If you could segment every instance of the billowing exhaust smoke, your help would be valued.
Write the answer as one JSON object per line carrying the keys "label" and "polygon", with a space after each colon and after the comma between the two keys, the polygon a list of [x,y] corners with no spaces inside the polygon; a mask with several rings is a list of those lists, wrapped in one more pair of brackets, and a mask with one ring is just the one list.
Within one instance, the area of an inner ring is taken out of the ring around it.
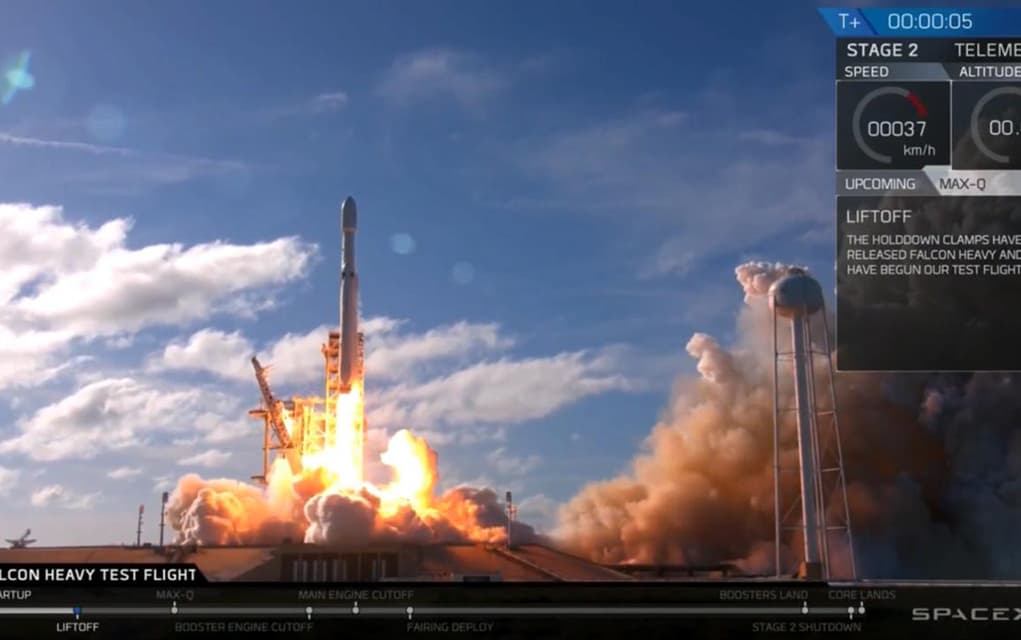
{"label": "billowing exhaust smoke", "polygon": [[[1012,374],[841,374],[836,376],[841,432],[860,577],[1021,578],[1021,554],[1012,543],[1021,523],[1021,383]],[[772,413],[772,322],[765,293],[787,268],[782,264],[748,263],[735,270],[747,302],[738,317],[739,340],[726,349],[709,335],[697,333],[687,342],[688,353],[697,360],[698,377],[678,379],[669,404],[626,475],[586,486],[562,508],[556,537],[573,550],[600,562],[704,564],[735,561],[748,572],[771,571],[773,542]]]}
{"label": "billowing exhaust smoke", "polygon": [[[393,469],[394,481],[381,491],[367,484],[357,491],[335,487],[318,472],[294,478],[285,460],[277,460],[272,468],[267,488],[227,479],[205,480],[193,474],[181,477],[167,504],[167,523],[176,533],[178,544],[217,545],[275,545],[285,541],[353,545],[394,542],[438,543],[455,542],[503,543],[506,539],[506,514],[497,494],[494,490],[460,486],[437,496],[433,495],[434,482],[438,477],[435,453],[420,439],[402,430],[391,439],[391,457],[384,455],[384,461],[397,457],[396,452],[417,452],[428,466],[420,468],[405,464]],[[517,543],[537,542],[542,539],[528,524],[513,522],[512,536]],[[394,499],[385,492],[394,486],[398,489],[410,487],[407,495]],[[425,478],[424,484],[414,481]]]}
{"label": "billowing exhaust smoke", "polygon": [[269,495],[261,488],[226,479],[204,480],[192,473],[181,478],[167,505],[167,524],[178,533],[178,542],[213,545],[270,544],[286,539],[300,540],[304,534],[295,510],[295,505],[285,496]]}

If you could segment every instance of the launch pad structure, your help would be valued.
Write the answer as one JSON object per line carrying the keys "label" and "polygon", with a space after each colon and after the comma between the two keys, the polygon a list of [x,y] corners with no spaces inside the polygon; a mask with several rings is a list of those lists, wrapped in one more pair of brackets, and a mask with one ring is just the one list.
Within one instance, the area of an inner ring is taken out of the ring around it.
{"label": "launch pad structure", "polygon": [[[304,456],[333,449],[336,445],[338,402],[342,395],[354,392],[361,393],[364,379],[364,334],[358,330],[358,279],[355,263],[355,235],[357,219],[355,199],[349,197],[344,200],[341,211],[342,245],[340,296],[340,330],[330,330],[321,348],[324,361],[324,396],[296,396],[283,400],[276,397],[269,384],[269,366],[263,366],[254,355],[251,360],[261,397],[260,407],[248,411],[250,416],[263,421],[262,473],[251,478],[265,485],[272,465],[272,452],[278,451],[288,464],[293,475],[301,475]],[[363,468],[365,420],[363,413],[359,412],[354,417],[353,441],[350,445],[353,453],[354,476],[360,478]]]}

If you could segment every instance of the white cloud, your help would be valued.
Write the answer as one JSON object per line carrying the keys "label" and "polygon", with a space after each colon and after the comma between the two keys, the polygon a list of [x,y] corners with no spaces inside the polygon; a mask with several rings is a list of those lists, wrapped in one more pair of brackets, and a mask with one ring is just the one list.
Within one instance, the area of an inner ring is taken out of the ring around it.
{"label": "white cloud", "polygon": [[200,319],[225,308],[225,303],[248,289],[282,284],[303,276],[313,252],[294,237],[246,246],[214,242],[185,249],[180,245],[154,245],[137,250],[120,249],[107,253],[88,269],[64,275],[34,295],[24,296],[14,302],[14,307],[28,318],[83,335],[106,335],[134,331],[153,324],[179,324]]}
{"label": "white cloud", "polygon": [[238,398],[200,387],[170,387],[126,377],[102,379],[88,384],[56,402],[40,409],[17,423],[19,434],[0,442],[0,454],[20,453],[36,461],[52,461],[70,459],[92,459],[102,452],[122,450],[143,445],[157,434],[192,434],[197,432],[209,436],[216,436],[220,425],[234,425],[243,419],[244,408]]}
{"label": "white cloud", "polygon": [[321,93],[310,98],[306,97],[289,103],[276,105],[257,109],[248,114],[253,124],[265,125],[286,118],[306,118],[335,113],[344,109],[350,103],[350,97],[345,91],[338,90]]}
{"label": "white cloud", "polygon": [[271,375],[284,384],[292,384],[307,383],[319,380],[323,377],[323,357],[321,353],[321,346],[326,341],[328,332],[336,329],[324,324],[306,333],[289,333],[280,338],[267,349],[259,354],[262,364],[271,366]]}
{"label": "white cloud", "polygon": [[172,474],[165,474],[156,477],[154,480],[153,491],[158,492],[166,491],[171,489],[175,486],[176,476]]}
{"label": "white cloud", "polygon": [[19,136],[4,132],[0,132],[0,143],[19,146],[86,152],[91,154],[100,155],[135,156],[138,152],[130,148],[100,145],[71,141],[56,140]]}
{"label": "white cloud", "polygon": [[507,438],[507,429],[502,426],[495,426],[491,424],[476,426],[465,426],[454,429],[443,429],[417,428],[414,433],[423,438],[431,445],[436,445],[440,446],[454,444],[462,446],[467,446],[490,442],[505,442]]}
{"label": "white cloud", "polygon": [[60,207],[0,203],[0,388],[18,385],[33,385],[48,380],[62,370],[55,364],[77,337],[86,341],[103,335],[120,342],[137,330],[154,325],[183,324],[223,311],[236,313],[249,309],[250,296],[255,292],[275,287],[302,277],[316,255],[316,248],[291,237],[247,246],[215,242],[185,248],[180,245],[152,245],[132,250],[125,245],[132,221],[125,218],[112,220],[95,228],[65,221]]}
{"label": "white cloud", "polygon": [[451,325],[442,326],[419,334],[396,334],[392,332],[382,332],[376,340],[370,336],[366,350],[366,367],[374,379],[397,380],[405,378],[419,367],[436,361],[475,355],[479,353],[506,349],[514,344],[511,338],[501,335],[499,324],[476,324],[462,321]]}
{"label": "white cloud", "polygon": [[617,362],[617,354],[612,348],[598,352],[566,352],[552,356],[517,360],[507,359],[491,362],[482,362],[420,384],[400,384],[380,391],[376,397],[377,405],[371,419],[393,427],[434,429],[441,425],[468,425],[517,423],[546,416],[585,397],[615,390],[628,390],[634,387],[633,381],[619,372],[623,363]]}
{"label": "white cloud", "polygon": [[[240,404],[232,404],[238,409],[232,413],[225,411],[207,411],[196,416],[195,423],[202,442],[210,444],[217,444],[245,438],[256,438],[261,440],[262,422],[251,418]],[[253,396],[257,396],[257,392],[253,391]]]}
{"label": "white cloud", "polygon": [[111,349],[125,349],[131,347],[134,343],[135,339],[135,335],[124,335],[120,336],[115,336],[104,341],[104,344]]}
{"label": "white cloud", "polygon": [[250,171],[249,166],[241,161],[216,159],[196,156],[144,151],[137,149],[66,140],[15,135],[8,132],[0,132],[0,144],[46,152],[65,152],[98,156],[95,160],[98,164],[88,164],[62,177],[65,182],[121,184],[123,188],[137,191],[141,184],[175,184],[206,176],[245,175]]}
{"label": "white cloud", "polygon": [[475,107],[502,89],[507,82],[506,78],[474,56],[449,49],[430,49],[402,56],[396,59],[384,76],[378,87],[379,93],[391,103],[406,105],[437,97],[449,97],[466,107]]}
{"label": "white cloud", "polygon": [[349,97],[347,93],[343,91],[335,91],[318,95],[312,100],[313,109],[319,112],[334,111],[344,108],[349,102]]}
{"label": "white cloud", "polygon": [[522,457],[511,454],[507,451],[505,447],[501,447],[487,454],[487,460],[496,470],[505,475],[523,475],[535,469],[542,461],[541,456],[534,454]]}
{"label": "white cloud", "polygon": [[[652,109],[640,111],[615,119],[565,131],[546,139],[524,159],[529,166],[555,178],[570,190],[596,187],[617,192],[625,192],[629,198],[634,196],[631,191],[646,185],[645,180],[660,177],[664,169],[659,163],[663,160],[662,153],[649,153],[649,147],[668,136],[679,136],[689,130],[680,126],[686,121],[686,115],[678,111]],[[659,196],[654,193],[646,196]]]}
{"label": "white cloud", "polygon": [[180,460],[179,464],[183,466],[201,466],[209,468],[213,468],[223,466],[233,455],[229,452],[222,451],[215,449],[210,449],[203,452]]}
{"label": "white cloud", "polygon": [[17,483],[20,473],[18,470],[0,466],[0,496],[8,495],[13,489]]}
{"label": "white cloud", "polygon": [[[257,351],[253,344],[238,331],[228,333],[215,329],[207,328],[195,332],[185,341],[175,341],[168,345],[163,352],[150,359],[150,369],[155,370],[171,369],[204,371],[225,379],[241,381],[254,381],[254,373],[249,359]],[[328,332],[335,329],[324,324],[304,333],[287,333],[258,352],[260,363],[270,368],[272,378],[287,385],[313,382],[322,378],[322,364],[321,345],[326,341]]]}
{"label": "white cloud", "polygon": [[[501,334],[499,325],[460,322],[435,328],[419,334],[399,332],[406,322],[386,317],[366,319],[360,326],[366,335],[366,371],[374,381],[388,381],[405,378],[429,369],[431,365],[507,348],[514,343],[510,338]],[[252,376],[248,358],[252,351],[250,343],[237,333],[230,334],[208,329],[194,334],[185,345],[173,344],[164,353],[160,364],[169,368],[203,369],[230,379],[249,380]],[[288,333],[260,351],[260,362],[271,367],[271,376],[282,384],[298,384],[314,382],[322,378],[321,346],[334,326],[322,325],[304,333]],[[203,355],[212,352],[220,355],[224,361],[214,362]]]}
{"label": "white cloud", "polygon": [[67,332],[57,331],[40,331],[30,330],[15,332],[0,323],[0,389],[15,387],[34,387],[49,381],[68,368],[70,362],[57,363],[57,355],[65,350],[70,340],[70,336]]}
{"label": "white cloud", "polygon": [[141,468],[123,466],[112,470],[106,474],[108,478],[115,479],[124,479],[136,476],[142,473]]}
{"label": "white cloud", "polygon": [[77,493],[59,484],[54,484],[39,489],[32,493],[30,501],[33,506],[40,507],[59,507],[69,509],[82,510],[91,508],[99,498],[99,492],[84,494]]}
{"label": "white cloud", "polygon": [[792,145],[811,145],[814,141],[813,139],[800,136],[796,136],[776,130],[768,129],[755,129],[742,132],[738,135],[740,139],[759,143],[765,145],[777,146]]}
{"label": "white cloud", "polygon": [[123,246],[132,221],[122,218],[111,220],[95,228],[65,222],[61,207],[47,206],[35,206],[23,203],[0,203],[0,300],[7,303],[17,297],[21,288],[34,282],[49,280],[56,276],[89,269],[104,255]]}
{"label": "white cloud", "polygon": [[175,342],[167,346],[159,358],[154,360],[152,364],[154,369],[174,369],[206,371],[227,379],[242,380],[252,380],[253,372],[249,359],[254,352],[252,344],[238,332],[227,333],[214,329],[206,328],[194,333],[185,343]]}
{"label": "white cloud", "polygon": [[383,316],[376,316],[371,318],[360,320],[360,328],[370,340],[378,335],[392,332],[406,324],[406,320],[399,319]]}

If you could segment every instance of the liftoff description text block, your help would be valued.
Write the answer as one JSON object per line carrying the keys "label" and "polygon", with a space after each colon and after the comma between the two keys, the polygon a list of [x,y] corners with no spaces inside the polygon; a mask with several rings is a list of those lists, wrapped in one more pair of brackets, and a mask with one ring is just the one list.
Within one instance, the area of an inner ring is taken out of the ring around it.
{"label": "liftoff description text block", "polygon": [[1021,188],[1021,10],[965,9],[826,9],[820,11],[836,35],[836,364],[843,371],[936,371],[1021,370]]}

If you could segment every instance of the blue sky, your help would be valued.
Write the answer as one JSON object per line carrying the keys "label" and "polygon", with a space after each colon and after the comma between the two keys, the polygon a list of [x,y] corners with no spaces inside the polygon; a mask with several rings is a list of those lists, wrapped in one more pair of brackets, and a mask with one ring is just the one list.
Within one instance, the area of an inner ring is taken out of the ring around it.
{"label": "blue sky", "polygon": [[5,535],[30,526],[42,543],[122,542],[132,538],[137,503],[155,506],[160,491],[183,472],[247,479],[260,465],[258,428],[243,415],[258,399],[243,356],[255,350],[276,363],[274,382],[281,392],[317,393],[323,327],[338,322],[339,202],[350,193],[360,202],[359,257],[363,313],[369,324],[368,412],[376,433],[407,427],[425,434],[439,453],[442,483],[481,482],[522,496],[524,517],[549,527],[554,507],[585,484],[624,470],[665,405],[673,379],[694,367],[683,346],[695,330],[730,341],[742,295],[732,269],[750,258],[805,263],[832,288],[832,37],[810,3],[753,4],[645,2],[639,12],[624,3],[304,2],[299,9],[282,2],[64,3],[59,6],[7,1],[0,22],[0,60],[29,51],[33,83],[0,109],[0,335],[0,487]]}

